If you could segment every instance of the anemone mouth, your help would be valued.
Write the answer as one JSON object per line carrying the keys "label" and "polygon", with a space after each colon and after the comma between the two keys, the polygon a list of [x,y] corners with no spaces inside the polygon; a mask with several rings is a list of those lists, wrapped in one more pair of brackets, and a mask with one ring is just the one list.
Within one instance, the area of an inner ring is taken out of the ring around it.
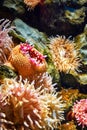
{"label": "anemone mouth", "polygon": [[24,55],[26,55],[29,59],[31,63],[37,66],[39,66],[43,64],[45,59],[45,57],[37,50],[32,46],[27,43],[23,43],[21,44],[20,45],[20,49]]}

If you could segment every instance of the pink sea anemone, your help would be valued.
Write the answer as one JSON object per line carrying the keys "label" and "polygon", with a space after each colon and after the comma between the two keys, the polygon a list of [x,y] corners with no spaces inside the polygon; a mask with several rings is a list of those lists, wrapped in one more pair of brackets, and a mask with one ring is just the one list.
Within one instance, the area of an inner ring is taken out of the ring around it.
{"label": "pink sea anemone", "polygon": [[8,34],[12,29],[13,31],[13,27],[10,27],[10,21],[8,20],[1,19],[0,22],[1,23],[0,28],[0,64],[5,63],[9,55],[9,52],[10,54],[12,47],[13,49],[14,44],[12,40],[12,39]]}
{"label": "pink sea anemone", "polygon": [[78,125],[82,125],[83,129],[86,125],[87,128],[87,99],[81,99],[81,100],[76,102],[73,107],[73,112],[75,117],[78,124]]}
{"label": "pink sea anemone", "polygon": [[43,103],[40,98],[40,93],[39,89],[35,89],[33,85],[28,83],[30,82],[24,81],[24,85],[21,81],[17,82],[13,79],[6,79],[4,84],[2,86],[2,91],[1,89],[2,96],[0,100],[0,114],[1,118],[0,123],[8,129],[12,129],[13,127],[17,129],[17,127],[22,126],[25,128],[23,129],[27,129],[27,128],[35,130],[43,127],[44,125],[43,119],[46,113],[46,106],[45,102]]}
{"label": "pink sea anemone", "polygon": [[47,73],[49,72],[43,72],[45,73],[41,73],[37,75],[37,74],[33,76],[32,75],[32,80],[30,81],[34,81],[34,84],[35,88],[38,88],[38,86],[41,86],[41,88],[47,90],[48,91],[52,91],[54,88],[55,84],[52,83],[52,78],[50,74]]}
{"label": "pink sea anemone", "polygon": [[50,51],[52,55],[52,59],[57,70],[61,72],[63,71],[63,72],[67,73],[71,70],[73,71],[78,70],[78,68],[80,65],[79,54],[78,49],[77,51],[75,45],[74,41],[65,38],[65,36],[56,36],[58,37],[51,38],[50,43]]}

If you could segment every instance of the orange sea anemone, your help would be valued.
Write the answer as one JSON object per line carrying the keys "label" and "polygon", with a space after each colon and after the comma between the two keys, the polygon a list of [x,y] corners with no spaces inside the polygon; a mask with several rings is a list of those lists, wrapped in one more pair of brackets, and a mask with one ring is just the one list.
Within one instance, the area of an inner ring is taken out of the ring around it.
{"label": "orange sea anemone", "polygon": [[78,68],[80,65],[79,53],[78,52],[76,49],[75,44],[72,40],[66,39],[67,38],[60,36],[58,36],[54,38],[51,38],[50,43],[50,51],[52,55],[52,59],[57,70],[61,71],[59,72],[64,72],[66,73],[70,71],[70,70],[74,71],[79,69]]}
{"label": "orange sea anemone", "polygon": [[24,0],[24,3],[28,6],[30,7],[28,8],[33,8],[37,5],[43,1],[41,0]]}
{"label": "orange sea anemone", "polygon": [[12,39],[8,34],[12,29],[13,31],[13,27],[10,27],[10,21],[8,20],[1,19],[0,22],[1,23],[0,28],[0,64],[1,64],[5,63],[9,55],[9,54],[14,46],[14,44],[12,40]]}
{"label": "orange sea anemone", "polygon": [[8,60],[18,73],[20,75],[24,78],[32,79],[32,77],[36,74],[42,73],[46,71],[46,67],[47,67],[46,61],[43,55],[32,46],[27,43],[20,43],[22,44],[18,45],[14,48],[13,49],[11,52],[10,56],[9,56]]}

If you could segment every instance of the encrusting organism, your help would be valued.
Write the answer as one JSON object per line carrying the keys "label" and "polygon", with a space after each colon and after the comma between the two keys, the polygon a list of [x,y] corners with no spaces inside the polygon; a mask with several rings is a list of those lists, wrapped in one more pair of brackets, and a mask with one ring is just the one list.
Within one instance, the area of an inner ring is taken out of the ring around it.
{"label": "encrusting organism", "polygon": [[24,78],[28,78],[29,80],[32,79],[32,78],[35,74],[39,75],[38,74],[46,72],[47,68],[47,64],[44,56],[37,50],[32,46],[27,43],[22,43],[13,48],[10,55],[8,59],[8,61],[15,69],[18,73],[20,75]]}
{"label": "encrusting organism", "polygon": [[1,128],[10,129],[15,129],[19,128],[37,130],[41,129],[45,130],[46,129],[55,128],[60,124],[62,120],[64,120],[63,114],[64,112],[65,103],[63,102],[61,97],[56,97],[58,96],[58,92],[57,94],[53,89],[53,92],[49,92],[43,89],[40,88],[42,87],[38,87],[36,90],[32,81],[31,85],[28,80],[23,80],[23,83],[21,76],[19,81],[18,81],[15,79],[5,79],[3,84],[1,85],[0,98],[0,120]]}
{"label": "encrusting organism", "polygon": [[83,129],[84,128],[87,127],[87,99],[80,99],[80,101],[77,101],[75,102],[73,107],[72,108],[72,113],[73,113],[78,125],[81,125]]}
{"label": "encrusting organism", "polygon": [[66,39],[65,36],[56,36],[58,37],[51,38],[50,41],[50,46],[49,44],[51,55],[52,53],[52,59],[56,68],[58,71],[67,73],[71,70],[73,71],[78,70],[76,71],[80,70],[78,69],[80,65],[79,53],[80,52],[76,49],[75,44],[73,40]]}
{"label": "encrusting organism", "polygon": [[11,51],[14,46],[14,44],[12,40],[11,35],[10,37],[8,33],[12,30],[13,30],[14,27],[10,27],[10,22],[7,18],[6,20],[2,19],[0,21],[1,25],[0,23],[0,64],[1,64],[5,63]]}

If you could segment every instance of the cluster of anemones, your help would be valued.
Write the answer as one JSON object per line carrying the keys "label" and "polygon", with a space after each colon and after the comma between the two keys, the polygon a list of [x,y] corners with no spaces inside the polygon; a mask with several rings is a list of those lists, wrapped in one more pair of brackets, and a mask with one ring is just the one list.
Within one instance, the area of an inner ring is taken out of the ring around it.
{"label": "cluster of anemones", "polygon": [[39,86],[43,86],[41,87],[49,90],[53,89],[52,81],[52,77],[50,76],[46,70],[47,70],[47,64],[45,58],[41,53],[28,43],[22,43],[19,45],[15,46],[12,50],[8,59],[8,62],[6,63],[5,64],[13,68],[17,71],[18,75],[21,75],[23,79],[27,78],[30,82],[34,81],[35,85],[35,89],[36,88]]}
{"label": "cluster of anemones", "polygon": [[5,79],[3,84],[0,87],[1,87],[0,98],[0,120],[1,128],[10,129],[16,129],[20,128],[36,130],[40,129],[53,128],[57,127],[58,124],[64,119],[63,115],[64,109],[65,104],[62,102],[61,97],[59,98],[56,96],[59,94],[54,92],[56,91],[50,92],[46,91],[46,88],[45,90],[40,87],[36,89],[35,88],[33,83],[30,84],[27,80],[22,80],[21,77],[19,81],[16,81],[16,79]]}
{"label": "cluster of anemones", "polygon": [[65,35],[64,37],[62,36],[58,36],[54,38],[51,38],[50,43],[50,51],[52,55],[52,59],[57,70],[59,70],[61,73],[62,71],[67,73],[68,72],[71,70],[76,71],[74,70],[78,70],[79,65],[80,67],[80,62],[78,52],[75,48],[75,44],[74,42],[70,40],[65,38]]}
{"label": "cluster of anemones", "polygon": [[83,128],[86,127],[87,127],[87,99],[81,99],[81,100],[76,102],[75,104],[74,102],[74,105],[72,109],[74,116],[78,124],[79,126],[80,124]]}
{"label": "cluster of anemones", "polygon": [[0,22],[1,23],[0,28],[0,64],[5,63],[14,45],[13,40],[12,42],[12,38],[7,34],[12,30],[13,30],[13,27],[9,27],[10,25],[10,21],[8,20],[1,19]]}

